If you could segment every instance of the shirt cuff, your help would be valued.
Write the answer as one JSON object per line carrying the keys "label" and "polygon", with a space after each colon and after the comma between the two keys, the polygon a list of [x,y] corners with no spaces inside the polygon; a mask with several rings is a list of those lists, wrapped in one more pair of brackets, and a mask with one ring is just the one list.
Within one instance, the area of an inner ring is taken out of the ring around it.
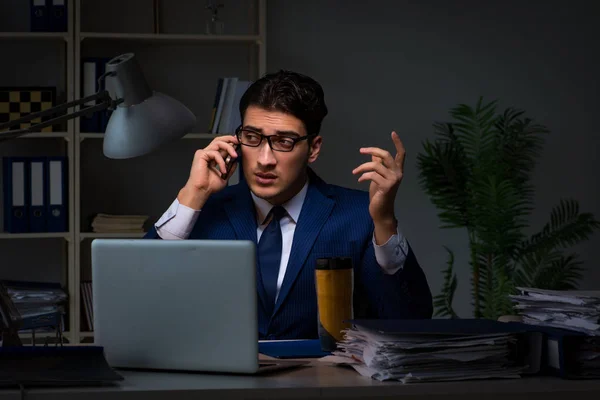
{"label": "shirt cuff", "polygon": [[374,251],[377,262],[386,274],[392,275],[401,269],[402,269],[406,260],[408,252],[408,245],[405,237],[401,233],[398,227],[397,233],[391,236],[387,242],[381,245],[376,245],[374,234],[372,240],[374,247]]}
{"label": "shirt cuff", "polygon": [[163,239],[187,239],[190,235],[199,215],[200,210],[195,210],[179,203],[179,202],[176,198],[168,209],[155,224],[155,227],[159,236]]}

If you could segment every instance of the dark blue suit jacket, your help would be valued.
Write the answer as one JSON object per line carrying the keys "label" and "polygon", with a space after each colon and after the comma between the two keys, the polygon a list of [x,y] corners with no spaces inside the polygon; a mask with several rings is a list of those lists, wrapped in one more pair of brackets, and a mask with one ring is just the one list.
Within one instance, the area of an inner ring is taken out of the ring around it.
{"label": "dark blue suit jacket", "polygon": [[[266,298],[262,280],[257,277],[259,334],[260,339],[284,339],[317,338],[317,307],[314,272],[315,260],[321,257],[352,257],[355,272],[355,291],[354,310],[356,318],[401,318],[405,319],[432,318],[432,296],[425,276],[411,249],[403,268],[393,275],[386,275],[376,260],[372,240],[374,226],[368,210],[369,200],[368,193],[327,184],[309,169],[310,185],[297,224],[285,277],[272,315],[267,315],[263,303]],[[257,224],[254,204],[247,184],[243,181],[237,185],[228,186],[222,191],[213,195],[204,206],[189,239],[236,239],[257,241]],[[160,239],[153,227],[145,237]]]}

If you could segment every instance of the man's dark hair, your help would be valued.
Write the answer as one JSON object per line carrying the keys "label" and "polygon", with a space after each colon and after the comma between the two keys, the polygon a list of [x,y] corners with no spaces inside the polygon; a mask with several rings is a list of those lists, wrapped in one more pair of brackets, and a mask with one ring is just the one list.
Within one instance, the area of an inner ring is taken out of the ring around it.
{"label": "man's dark hair", "polygon": [[304,124],[308,135],[318,135],[324,118],[328,112],[324,99],[324,93],[320,84],[310,77],[291,71],[281,70],[277,72],[265,75],[250,86],[241,98],[239,109],[242,121],[246,110],[250,106],[256,106],[271,111],[277,111],[290,114],[301,120]]}

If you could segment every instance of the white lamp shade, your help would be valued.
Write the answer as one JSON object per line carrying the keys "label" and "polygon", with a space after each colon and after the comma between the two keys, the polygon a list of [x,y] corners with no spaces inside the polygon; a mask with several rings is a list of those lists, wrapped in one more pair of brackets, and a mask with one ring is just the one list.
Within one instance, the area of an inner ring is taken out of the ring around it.
{"label": "white lamp shade", "polygon": [[106,89],[113,100],[119,98],[120,102],[111,115],[106,130],[103,145],[104,154],[110,158],[119,159],[136,157],[149,153],[163,145],[182,137],[193,129],[196,123],[196,118],[190,110],[178,101],[167,95],[151,90],[146,81],[132,53],[127,53],[114,58],[107,63]]}
{"label": "white lamp shade", "polygon": [[119,159],[141,156],[148,153],[168,143],[181,138],[192,130],[196,123],[196,118],[191,111],[176,100],[162,93],[155,92],[152,96],[140,104],[127,107],[117,107],[111,116],[106,129],[103,145],[103,152],[108,158]]}

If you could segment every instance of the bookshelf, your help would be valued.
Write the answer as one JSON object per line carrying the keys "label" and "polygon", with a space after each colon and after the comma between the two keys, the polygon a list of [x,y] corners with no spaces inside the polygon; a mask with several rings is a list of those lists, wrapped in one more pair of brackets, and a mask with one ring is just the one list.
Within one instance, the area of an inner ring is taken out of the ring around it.
{"label": "bookshelf", "polygon": [[[4,54],[9,54],[0,67],[0,86],[52,86],[56,88],[56,104],[75,100],[74,78],[75,68],[73,60],[75,42],[74,35],[74,14],[69,12],[66,32],[29,32],[29,1],[0,0],[0,51]],[[40,280],[59,281],[70,295],[77,285],[72,272],[76,267],[75,225],[71,221],[67,232],[37,233],[7,233],[3,231],[3,224],[0,224],[0,252],[2,260],[0,271],[0,278],[7,279]],[[55,127],[53,132],[34,133],[22,136],[16,140],[0,143],[0,158],[13,155],[32,156],[65,156],[69,167],[67,175],[68,181],[69,205],[74,201],[73,190],[75,172],[72,166],[75,153],[75,123],[72,119],[59,127]],[[75,309],[78,299],[74,296],[69,296],[66,319],[67,328],[63,333],[63,337],[69,342],[76,340],[77,333],[72,329],[72,319],[71,310]],[[55,337],[54,333],[40,332],[35,333],[36,342],[43,343],[45,339]],[[25,343],[31,342],[31,333],[24,333],[20,335]],[[74,0],[67,0],[69,9],[74,5]]]}
{"label": "bookshelf", "polygon": [[[90,217],[97,213],[149,215],[146,229],[158,219],[171,203],[186,180],[195,150],[204,147],[218,135],[207,133],[218,77],[236,76],[252,81],[266,72],[266,0],[236,0],[235,4],[221,0],[226,5],[219,14],[225,22],[225,34],[204,34],[204,23],[209,14],[204,8],[206,1],[164,0],[159,1],[160,25],[157,33],[152,0],[68,0],[68,32],[27,32],[28,20],[16,28],[9,24],[10,31],[0,32],[0,49],[25,49],[31,46],[39,51],[52,52],[56,47],[64,48],[60,71],[53,71],[64,76],[58,103],[79,99],[82,90],[81,73],[81,60],[86,57],[112,57],[129,52],[134,52],[150,86],[179,100],[191,109],[197,118],[198,126],[181,140],[149,155],[127,160],[110,160],[102,155],[103,132],[81,132],[79,119],[68,121],[63,129],[57,132],[28,134],[0,146],[0,157],[13,154],[43,154],[44,149],[53,148],[68,157],[68,202],[69,231],[64,233],[31,233],[15,234],[0,232],[0,250],[2,254],[11,248],[36,249],[41,261],[46,257],[38,248],[61,249],[60,271],[53,267],[53,276],[60,275],[69,295],[67,326],[63,336],[70,343],[93,342],[93,333],[85,329],[80,283],[91,279],[90,243],[97,238],[138,238],[144,235],[139,233],[96,233],[91,230]],[[0,86],[23,85],[19,77],[6,77],[4,82],[0,74]],[[0,0],[0,11],[11,8],[1,3],[14,4],[14,0]],[[44,281],[48,271],[38,267],[39,279]],[[16,10],[19,17],[28,17],[28,13]],[[11,257],[16,263],[20,256],[15,254]],[[28,79],[33,80],[34,73],[30,71]],[[32,336],[24,333],[24,340]]]}

